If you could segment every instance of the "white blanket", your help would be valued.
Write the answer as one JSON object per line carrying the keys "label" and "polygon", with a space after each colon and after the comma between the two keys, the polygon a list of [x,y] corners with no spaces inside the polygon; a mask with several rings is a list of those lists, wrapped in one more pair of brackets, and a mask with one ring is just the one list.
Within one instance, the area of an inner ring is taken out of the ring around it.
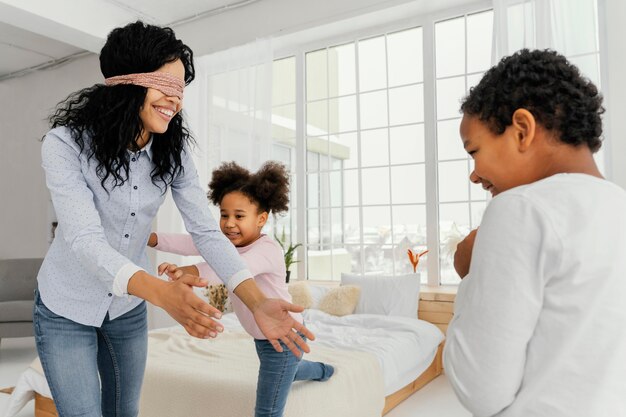
{"label": "white blanket", "polygon": [[[177,328],[150,332],[148,361],[140,406],[140,417],[242,417],[253,416],[259,363],[252,338],[239,330],[229,330],[214,339],[204,340],[192,338]],[[322,346],[315,346],[314,351],[304,357],[309,360],[331,363],[336,371],[332,378],[326,382],[302,381],[294,383],[287,402],[285,417],[324,417],[331,416],[354,417],[379,417],[384,407],[384,391],[381,370],[378,361],[371,353],[333,349]]]}

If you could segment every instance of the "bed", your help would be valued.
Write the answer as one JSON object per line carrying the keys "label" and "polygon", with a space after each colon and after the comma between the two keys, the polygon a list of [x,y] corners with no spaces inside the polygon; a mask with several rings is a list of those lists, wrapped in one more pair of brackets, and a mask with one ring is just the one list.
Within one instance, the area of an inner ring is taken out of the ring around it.
{"label": "bed", "polygon": [[[435,325],[416,318],[385,316],[377,314],[353,314],[341,317],[336,317],[315,309],[307,309],[304,314],[306,326],[316,334],[316,340],[310,343],[312,353],[305,355],[307,359],[327,362],[335,366],[336,374],[327,382],[301,381],[293,384],[284,417],[308,417],[334,415],[345,417],[377,417],[383,415],[442,372],[441,353],[444,335]],[[253,415],[258,363],[252,338],[243,331],[234,314],[226,314],[223,319],[226,331],[216,339],[202,340],[188,336],[181,327],[154,330],[149,333],[149,354],[140,407],[141,416],[193,417],[197,416],[238,417]],[[49,390],[39,388],[35,393],[36,417],[56,416]]]}

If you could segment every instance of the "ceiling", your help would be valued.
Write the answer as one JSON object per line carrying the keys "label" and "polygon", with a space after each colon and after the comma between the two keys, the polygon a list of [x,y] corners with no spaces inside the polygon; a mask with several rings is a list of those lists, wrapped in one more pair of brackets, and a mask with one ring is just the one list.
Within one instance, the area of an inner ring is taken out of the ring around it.
{"label": "ceiling", "polygon": [[173,26],[249,4],[259,0],[175,0],[96,0],[0,0],[0,76],[0,80],[15,77],[41,68],[55,65],[77,56],[99,52],[110,30],[115,27],[140,19],[148,23]]}

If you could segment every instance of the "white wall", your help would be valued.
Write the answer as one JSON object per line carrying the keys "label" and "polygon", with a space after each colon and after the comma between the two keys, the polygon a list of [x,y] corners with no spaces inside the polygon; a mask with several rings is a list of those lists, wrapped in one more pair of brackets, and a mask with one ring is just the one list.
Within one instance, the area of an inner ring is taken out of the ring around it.
{"label": "white wall", "polygon": [[1,233],[0,246],[0,258],[42,257],[47,250],[48,224],[48,204],[49,194],[45,185],[40,156],[41,138],[49,130],[47,119],[57,103],[74,91],[102,80],[97,57],[93,55],[53,69],[33,73],[26,76],[0,82],[0,150],[0,229]]}
{"label": "white wall", "polygon": [[626,135],[623,123],[626,110],[626,61],[624,42],[626,35],[625,23],[626,19],[626,2],[619,0],[606,0],[605,19],[607,30],[606,44],[608,65],[606,73],[608,79],[605,85],[606,91],[611,92],[604,104],[606,109],[604,129],[606,137],[609,141],[607,149],[609,169],[608,175],[610,179],[622,187],[626,189]]}

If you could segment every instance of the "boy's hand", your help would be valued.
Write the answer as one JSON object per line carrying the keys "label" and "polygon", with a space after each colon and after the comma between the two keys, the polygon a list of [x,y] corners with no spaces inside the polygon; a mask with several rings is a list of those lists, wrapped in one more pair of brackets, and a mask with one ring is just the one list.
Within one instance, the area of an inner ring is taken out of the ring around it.
{"label": "boy's hand", "polygon": [[184,275],[184,271],[175,264],[172,264],[165,262],[160,264],[158,268],[158,275],[161,276],[164,272],[168,277],[168,281],[175,281],[179,279]]}
{"label": "boy's hand", "polygon": [[454,267],[459,276],[463,279],[469,272],[474,243],[476,235],[478,229],[474,229],[457,245],[457,249],[454,256]]}

